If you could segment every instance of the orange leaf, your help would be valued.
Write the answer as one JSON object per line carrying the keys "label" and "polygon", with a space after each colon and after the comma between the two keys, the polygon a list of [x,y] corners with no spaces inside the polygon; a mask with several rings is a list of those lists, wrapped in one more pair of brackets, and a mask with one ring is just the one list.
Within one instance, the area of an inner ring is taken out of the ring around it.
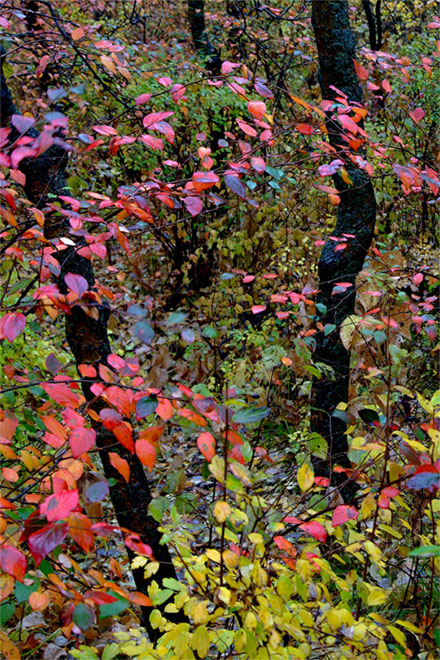
{"label": "orange leaf", "polygon": [[121,474],[127,483],[129,482],[130,472],[130,468],[128,463],[125,459],[121,458],[118,454],[114,452],[110,452],[109,455],[111,465]]}
{"label": "orange leaf", "polygon": [[202,432],[199,436],[197,440],[197,446],[206,460],[206,461],[210,462],[215,454],[216,442],[214,438],[211,433],[207,432]]}
{"label": "orange leaf", "polygon": [[32,609],[41,611],[45,609],[50,603],[50,599],[47,591],[43,592],[36,591],[31,593],[29,597],[28,601]]}
{"label": "orange leaf", "polygon": [[164,427],[158,426],[153,426],[142,430],[139,434],[140,438],[147,441],[155,446],[163,433]]}
{"label": "orange leaf", "polygon": [[153,604],[152,600],[149,597],[142,593],[135,591],[137,592],[132,592],[129,596],[130,603],[131,602],[137,604],[141,606],[151,607]]}
{"label": "orange leaf", "polygon": [[135,446],[136,453],[140,460],[142,464],[146,466],[150,472],[151,472],[156,460],[156,452],[154,447],[151,443],[146,440],[142,438],[136,441]]}
{"label": "orange leaf", "polygon": [[78,512],[70,513],[68,520],[69,530],[69,534],[85,553],[87,553],[93,548],[94,542],[94,535],[91,529],[92,524],[89,518],[83,514]]}

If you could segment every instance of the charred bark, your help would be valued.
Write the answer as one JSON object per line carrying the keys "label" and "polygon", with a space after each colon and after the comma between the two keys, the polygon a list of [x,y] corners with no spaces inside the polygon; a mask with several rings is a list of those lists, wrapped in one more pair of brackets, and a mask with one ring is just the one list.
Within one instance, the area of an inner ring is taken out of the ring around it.
{"label": "charred bark", "polygon": [[[168,548],[160,543],[161,536],[156,521],[148,514],[148,507],[152,497],[150,487],[143,467],[138,457],[115,440],[114,436],[100,424],[95,422],[96,439],[106,478],[111,480],[110,495],[119,526],[138,534],[141,541],[151,547],[154,557],[161,565],[154,577],[160,584],[165,577],[177,577]],[[111,349],[107,329],[110,308],[104,303],[95,305],[95,319],[89,315],[78,305],[74,305],[65,317],[67,341],[77,364],[106,365]],[[66,149],[55,143],[43,154],[33,159],[29,158],[20,162],[19,168],[26,178],[24,186],[27,197],[36,206],[42,210],[46,207],[49,194],[60,196],[65,186],[65,170],[68,160]],[[67,273],[79,274],[87,280],[91,292],[95,287],[95,278],[91,262],[76,252],[82,245],[59,250],[54,255],[59,263],[59,272],[54,272],[54,279],[62,293],[68,293],[64,279]],[[3,64],[6,54],[0,46],[0,125],[12,127],[8,136],[10,145],[21,135],[10,123],[11,115],[19,114],[3,74]],[[45,236],[52,239],[60,236],[60,231],[66,228],[65,221],[59,221],[55,213],[46,212]],[[116,452],[129,463],[130,476],[128,484],[116,469],[110,464],[109,451]],[[107,405],[91,392],[89,383],[83,383],[83,393],[90,407],[96,412]],[[135,569],[133,575],[137,589],[146,593],[150,581],[145,579],[143,569]],[[152,642],[161,634],[151,627],[149,620],[151,608],[143,607],[142,612],[144,624]],[[180,621],[186,620],[183,615],[166,615],[169,619]],[[38,138],[39,132],[32,128],[27,132],[31,137]],[[129,549],[128,555],[131,560],[135,555]]]}
{"label": "charred bark", "polygon": [[[315,474],[329,477],[333,483],[340,484],[346,480],[346,476],[332,473],[336,464],[350,468],[345,421],[334,414],[338,403],[348,401],[350,370],[350,354],[340,340],[340,327],[345,318],[355,312],[355,279],[362,268],[373,237],[376,212],[376,205],[373,187],[368,174],[349,160],[347,143],[341,138],[342,130],[337,121],[332,119],[330,111],[326,121],[330,142],[337,152],[337,157],[343,159],[351,184],[346,184],[338,172],[333,178],[340,197],[335,228],[331,235],[339,237],[346,233],[355,237],[347,240],[347,249],[335,252],[336,242],[328,240],[323,247],[319,263],[319,293],[317,297],[317,309],[321,310],[319,320],[323,325],[332,324],[336,329],[327,336],[322,331],[316,334],[315,361],[333,369],[333,378],[325,376],[312,382],[312,404],[311,429],[325,437],[329,448],[327,460],[315,460]],[[362,103],[362,96],[353,61],[355,57],[355,39],[350,27],[347,0],[314,0],[312,4],[312,21],[319,58],[319,80],[323,98],[333,101],[338,94],[334,87],[346,95],[349,103]],[[341,281],[352,283],[351,287],[334,295],[334,284]],[[351,489],[345,488],[343,496],[349,496]]]}

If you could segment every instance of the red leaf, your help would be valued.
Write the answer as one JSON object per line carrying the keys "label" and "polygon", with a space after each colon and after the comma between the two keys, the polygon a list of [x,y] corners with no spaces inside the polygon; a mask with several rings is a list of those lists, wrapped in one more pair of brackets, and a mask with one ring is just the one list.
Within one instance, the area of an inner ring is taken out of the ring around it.
{"label": "red leaf", "polygon": [[216,442],[214,438],[211,433],[207,432],[202,432],[198,437],[197,442],[197,446],[200,451],[204,457],[206,461],[210,462],[214,456],[216,452]]}
{"label": "red leaf", "polygon": [[261,82],[257,81],[254,85],[254,88],[259,94],[265,98],[273,98],[273,94],[271,90],[268,89],[266,85]]}
{"label": "red leaf", "polygon": [[31,534],[28,540],[29,549],[36,562],[37,566],[41,563],[42,559],[62,542],[67,535],[69,530],[68,524],[64,523],[60,525],[56,523],[50,523],[38,531]]}
{"label": "red leaf", "polygon": [[136,453],[140,460],[142,464],[146,466],[150,473],[156,461],[156,451],[154,447],[151,443],[146,440],[142,438],[136,441],[135,446]]}
{"label": "red leaf", "polygon": [[41,514],[45,515],[49,522],[53,522],[67,518],[70,513],[78,506],[79,500],[78,489],[68,491],[63,491],[60,493],[54,494],[48,497],[40,506],[40,510]]}
{"label": "red leaf", "polygon": [[87,590],[84,594],[84,598],[87,598],[98,604],[109,604],[117,601],[118,599],[110,594],[104,592]]}
{"label": "red leaf", "polygon": [[265,311],[266,309],[266,305],[256,305],[252,306],[251,310],[253,314],[257,314]]}
{"label": "red leaf", "polygon": [[68,273],[64,278],[65,283],[72,291],[76,292],[80,296],[87,291],[89,287],[88,283],[86,279],[80,275],[71,273]]}
{"label": "red leaf", "polygon": [[210,172],[195,172],[192,177],[194,188],[197,192],[201,192],[206,189],[209,189],[220,181],[219,177],[213,172],[209,171]]}
{"label": "red leaf", "polygon": [[314,129],[311,125],[303,123],[300,123],[295,127],[298,132],[304,135],[311,135],[314,133]]}
{"label": "red leaf", "polygon": [[153,556],[151,547],[141,541],[138,535],[131,535],[126,538],[125,543],[127,547],[138,554],[144,555],[152,558]]}
{"label": "red leaf", "polygon": [[113,409],[109,408],[105,408],[100,411],[99,415],[106,429],[111,430],[116,427],[120,425],[122,421],[122,417],[120,413]]}
{"label": "red leaf", "polygon": [[18,581],[23,582],[25,576],[27,564],[25,556],[20,550],[13,546],[2,544],[0,547],[0,569],[6,573],[15,577]]}
{"label": "red leaf", "polygon": [[335,508],[333,513],[332,522],[332,527],[336,527],[350,520],[356,520],[359,514],[359,512],[352,506],[346,505],[342,505]]}
{"label": "red leaf", "polygon": [[311,521],[303,523],[299,526],[300,529],[306,532],[316,539],[323,543],[325,542],[327,537],[327,533],[323,525],[316,521]]}
{"label": "red leaf", "polygon": [[423,273],[416,273],[412,278],[414,284],[417,285],[418,285],[423,281],[424,277]]}
{"label": "red leaf", "polygon": [[76,458],[82,454],[87,452],[91,449],[95,442],[96,438],[96,433],[93,429],[89,429],[82,427],[78,427],[72,430],[69,440],[73,455]]}
{"label": "red leaf", "polygon": [[58,384],[42,383],[41,386],[51,399],[63,407],[70,406],[74,408],[78,407],[80,402],[76,395],[67,385],[63,384]]}
{"label": "red leaf", "polygon": [[23,331],[25,327],[26,321],[25,316],[21,313],[16,314],[12,313],[6,313],[0,320],[0,339],[6,338],[11,344],[16,337],[20,335]]}

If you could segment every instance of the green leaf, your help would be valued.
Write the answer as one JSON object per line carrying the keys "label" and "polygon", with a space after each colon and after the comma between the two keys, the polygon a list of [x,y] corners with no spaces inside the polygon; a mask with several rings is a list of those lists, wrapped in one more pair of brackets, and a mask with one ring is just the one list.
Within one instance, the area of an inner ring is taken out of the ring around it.
{"label": "green leaf", "polygon": [[337,326],[334,324],[329,324],[331,323],[324,325],[324,336],[328,336],[330,334],[335,330]]}
{"label": "green leaf", "polygon": [[166,497],[160,496],[155,498],[150,502],[149,507],[149,513],[157,522],[161,523],[163,518],[163,514],[169,507],[169,501]]}
{"label": "green leaf", "polygon": [[83,603],[79,603],[75,608],[73,614],[73,621],[82,631],[86,631],[90,628],[94,621],[94,609],[87,605]]}
{"label": "green leaf", "polygon": [[162,604],[172,596],[174,595],[174,591],[170,589],[162,589],[152,598],[154,606],[157,606]]}
{"label": "green leaf", "polygon": [[243,424],[248,425],[246,424],[258,423],[270,414],[270,408],[266,407],[262,407],[260,408],[245,408],[238,411],[233,415],[232,420],[234,423]]}
{"label": "green leaf", "polygon": [[108,593],[118,599],[112,603],[100,605],[99,612],[100,612],[99,619],[102,619],[111,616],[113,617],[118,615],[124,611],[130,604],[128,600],[122,597],[117,593],[112,591],[108,591]]}
{"label": "green leaf", "polygon": [[102,660],[111,660],[117,656],[119,652],[119,648],[118,644],[114,643],[111,643],[106,646],[103,651],[102,656],[101,655]]}
{"label": "green leaf", "polygon": [[152,395],[143,397],[136,402],[136,416],[138,420],[143,419],[153,413],[154,413],[158,405],[157,397]]}
{"label": "green leaf", "polygon": [[166,321],[166,325],[170,325],[183,323],[187,316],[187,314],[183,312],[174,312],[169,315]]}
{"label": "green leaf", "polygon": [[426,546],[421,546],[412,550],[409,554],[409,556],[426,557],[440,557],[440,546],[432,545],[428,545]]}
{"label": "green leaf", "polygon": [[[33,583],[29,586],[24,584],[17,581],[15,583],[14,590],[14,594],[16,599],[18,603],[22,603],[28,601],[29,597],[34,591],[38,591],[40,584],[39,580],[35,579]],[[30,577],[28,574],[24,577]]]}
{"label": "green leaf", "polygon": [[380,420],[378,413],[374,410],[367,408],[366,409],[360,410],[358,414],[359,414],[359,416],[362,420],[363,421],[368,424],[372,424],[375,422],[379,422]]}
{"label": "green leaf", "polygon": [[164,578],[162,583],[164,587],[165,587],[174,591],[185,591],[186,587],[177,580],[174,578]]}
{"label": "green leaf", "polygon": [[11,602],[7,601],[0,604],[0,627],[4,627],[8,620],[11,618],[15,611],[15,605]]}

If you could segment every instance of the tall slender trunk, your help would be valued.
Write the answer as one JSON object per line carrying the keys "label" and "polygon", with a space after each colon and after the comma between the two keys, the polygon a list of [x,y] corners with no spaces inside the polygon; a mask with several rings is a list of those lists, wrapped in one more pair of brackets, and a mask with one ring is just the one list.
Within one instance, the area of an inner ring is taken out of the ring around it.
{"label": "tall slender trunk", "polygon": [[[141,541],[150,546],[156,559],[161,565],[154,577],[160,584],[164,577],[177,577],[168,548],[160,543],[161,536],[156,522],[147,512],[152,495],[144,469],[138,457],[115,440],[114,436],[99,423],[95,423],[96,441],[106,477],[110,480],[110,494],[119,526],[139,534]],[[91,364],[98,368],[99,364],[107,364],[107,358],[111,351],[107,330],[109,307],[104,304],[97,305],[98,315],[96,319],[89,316],[76,304],[65,317],[67,341],[77,364]],[[68,159],[63,146],[53,145],[43,154],[33,159],[21,160],[19,168],[26,178],[24,186],[27,198],[41,210],[46,206],[49,194],[59,196],[66,186],[65,171]],[[53,254],[60,264],[60,272],[56,274],[55,281],[62,293],[68,293],[64,279],[67,273],[79,274],[86,279],[91,291],[95,286],[95,278],[91,262],[77,253],[78,247],[70,246]],[[3,66],[6,54],[0,46],[0,126],[10,125],[10,117],[18,112],[3,74]],[[59,236],[62,229],[69,229],[53,213],[47,212],[45,222],[45,236],[52,239]],[[110,462],[109,451],[116,452],[129,463],[130,475],[128,484]],[[83,383],[83,393],[91,408],[97,412],[106,404],[93,396],[89,384]],[[146,593],[149,581],[144,578],[144,572],[142,568],[132,571],[138,591]],[[152,628],[149,621],[150,608],[142,607],[143,622],[153,642],[161,632]],[[8,142],[13,143],[20,135],[12,125]],[[35,138],[40,134],[34,129],[29,129],[28,134]],[[128,554],[130,559],[135,556],[129,549]],[[180,614],[176,620],[183,620]]]}
{"label": "tall slender trunk", "polygon": [[[337,150],[337,157],[343,160],[351,183],[345,183],[340,174],[336,173],[333,178],[340,197],[335,228],[331,235],[340,237],[344,234],[355,235],[347,240],[347,249],[335,252],[336,243],[330,239],[324,244],[319,262],[319,293],[317,297],[318,308],[321,312],[320,320],[323,325],[332,324],[336,329],[327,336],[322,332],[316,335],[315,361],[333,368],[333,380],[325,376],[313,381],[311,427],[312,431],[318,432],[327,440],[329,448],[327,460],[315,460],[315,473],[330,476],[333,483],[341,483],[346,477],[331,473],[335,464],[350,467],[345,421],[334,414],[337,404],[348,401],[350,370],[350,354],[340,340],[340,327],[345,318],[354,313],[356,295],[354,286],[356,277],[361,270],[373,237],[376,212],[376,205],[373,187],[368,174],[349,160],[347,143],[341,138],[342,128],[329,112],[326,117],[330,144]],[[362,103],[362,93],[354,67],[355,49],[355,39],[350,27],[347,0],[312,0],[312,21],[319,58],[319,80],[323,98],[333,101],[338,94],[334,87],[346,95],[349,103]],[[341,281],[353,284],[346,291],[334,294],[334,284]]]}
{"label": "tall slender trunk", "polygon": [[206,60],[206,68],[214,73],[219,73],[221,66],[220,52],[212,45],[206,31],[205,14],[205,0],[188,0],[188,17],[193,41],[196,49]]}

